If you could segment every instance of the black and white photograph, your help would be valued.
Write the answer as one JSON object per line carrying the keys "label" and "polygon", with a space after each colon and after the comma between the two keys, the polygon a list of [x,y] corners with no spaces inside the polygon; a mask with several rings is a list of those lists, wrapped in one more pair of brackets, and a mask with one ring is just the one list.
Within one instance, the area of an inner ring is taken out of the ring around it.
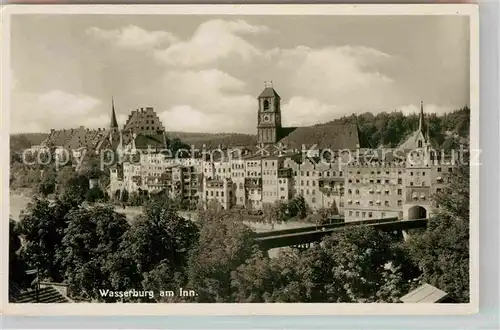
{"label": "black and white photograph", "polygon": [[441,307],[478,304],[473,247],[477,247],[477,208],[478,118],[474,31],[473,10],[448,11],[443,14],[368,14],[364,12],[300,14],[280,8],[243,11],[172,12],[165,5],[156,10],[122,12],[109,6],[107,11],[11,13],[9,17],[9,67],[2,71],[2,82],[8,82],[8,117],[2,128],[8,137],[8,186],[4,183],[4,218],[8,220],[8,277],[8,303],[13,306],[36,304],[68,304],[139,306],[234,303],[273,306],[287,303],[343,305],[427,306],[429,313]]}

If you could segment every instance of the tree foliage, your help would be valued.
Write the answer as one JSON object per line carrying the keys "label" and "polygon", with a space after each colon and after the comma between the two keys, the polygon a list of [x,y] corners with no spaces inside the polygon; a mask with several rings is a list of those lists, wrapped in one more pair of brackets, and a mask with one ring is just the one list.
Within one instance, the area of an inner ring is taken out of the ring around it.
{"label": "tree foliage", "polygon": [[84,299],[105,300],[99,293],[99,289],[116,289],[110,281],[111,275],[109,270],[113,268],[109,265],[115,262],[114,256],[122,241],[122,237],[129,227],[124,215],[114,212],[113,208],[108,206],[93,206],[95,207],[74,209],[66,216],[68,223],[62,243],[64,248],[63,264],[65,269],[65,277],[71,291],[76,296]]}
{"label": "tree foliage", "polygon": [[437,213],[429,221],[427,230],[423,234],[412,236],[407,245],[411,256],[423,273],[422,280],[448,293],[455,301],[465,303],[469,301],[469,253],[470,249],[469,238],[470,219],[469,214],[469,173],[470,169],[468,165],[461,165],[456,168],[454,173],[450,175],[450,182],[442,191],[434,196],[434,201]]}
{"label": "tree foliage", "polygon": [[[178,215],[177,209],[166,201],[151,201],[143,207],[145,213],[137,218],[125,235],[120,247],[118,259],[124,264],[129,264],[122,271],[120,278],[126,281],[125,285],[134,285],[139,288],[145,276],[149,274],[146,282],[150,286],[158,280],[158,269],[168,269],[172,274],[185,272],[188,252],[198,239],[198,230],[195,224]],[[171,283],[164,283],[166,288],[171,287]]]}
{"label": "tree foliage", "polygon": [[19,234],[23,236],[25,243],[22,249],[21,255],[29,267],[34,268],[39,268],[41,276],[50,280],[57,281],[61,280],[64,273],[60,258],[64,233],[66,226],[65,217],[70,210],[74,208],[77,204],[70,200],[57,200],[52,203],[46,199],[34,198],[21,218],[18,226]]}
{"label": "tree foliage", "polygon": [[200,234],[198,242],[190,252],[189,257],[188,271],[189,287],[197,291],[198,295],[195,299],[199,302],[230,302],[232,297],[231,280],[231,272],[246,261],[252,253],[255,244],[251,230],[243,224],[242,213],[224,210],[213,205],[212,207],[200,212],[199,217]]}

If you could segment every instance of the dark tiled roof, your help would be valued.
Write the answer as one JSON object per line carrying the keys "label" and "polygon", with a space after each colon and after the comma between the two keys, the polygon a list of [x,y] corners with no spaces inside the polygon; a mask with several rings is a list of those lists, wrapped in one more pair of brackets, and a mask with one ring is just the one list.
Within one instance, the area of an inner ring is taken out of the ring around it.
{"label": "dark tiled roof", "polygon": [[322,148],[339,149],[346,149],[355,150],[360,143],[359,134],[357,125],[320,125],[308,127],[286,128],[285,135],[279,142],[287,146],[287,148],[297,149],[301,149],[302,145],[311,146],[317,143],[317,148],[322,149]]}
{"label": "dark tiled roof", "polygon": [[280,98],[280,97],[276,91],[271,87],[266,87],[259,96],[259,98],[268,97],[275,97]]}
{"label": "dark tiled roof", "polygon": [[165,148],[167,147],[164,142],[164,138],[163,135],[159,134],[155,135],[149,135],[139,134],[138,136],[137,134],[135,141],[135,145],[136,149],[147,149],[148,147],[155,148]]}

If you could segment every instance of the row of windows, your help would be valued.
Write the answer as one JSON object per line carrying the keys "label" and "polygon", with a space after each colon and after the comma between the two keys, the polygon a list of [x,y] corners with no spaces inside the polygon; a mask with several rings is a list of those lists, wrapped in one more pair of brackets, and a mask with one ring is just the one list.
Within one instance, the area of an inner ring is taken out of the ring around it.
{"label": "row of windows", "polygon": [[304,190],[306,193],[306,195],[310,195],[308,194],[314,195],[316,194],[314,189],[311,190],[307,189],[306,190],[302,189],[301,190],[301,195],[304,195]]}
{"label": "row of windows", "polygon": [[263,184],[268,185],[276,185],[276,180],[263,180]]}
{"label": "row of windows", "polygon": [[[383,182],[381,179],[369,179],[369,183],[372,184],[376,183],[379,184],[385,183],[386,184],[390,184],[390,180],[389,179],[385,179]],[[403,184],[403,179],[398,177],[397,184]],[[361,183],[361,179],[355,179],[355,183]],[[348,183],[353,183],[353,179],[348,179]]]}
{"label": "row of windows", "polygon": [[[214,191],[212,190],[210,191],[206,191],[206,196],[209,196],[209,192],[211,197],[213,197],[214,195]],[[215,197],[219,197],[219,191],[215,191],[215,196]],[[220,191],[220,197],[224,197],[224,191]]]}
{"label": "row of windows", "polygon": [[[314,176],[315,176],[316,173],[320,178],[322,176],[322,172],[318,171],[312,171],[312,173],[309,171],[300,171],[300,176],[307,176],[305,177]],[[337,173],[335,171],[331,172],[330,171],[326,171],[325,174],[326,177],[330,177],[330,173],[331,175],[331,176],[335,177]],[[343,176],[343,172],[341,170],[338,174],[339,176]],[[298,175],[298,171],[295,170],[294,172],[294,176],[296,176]]]}
{"label": "row of windows", "polygon": [[275,170],[264,170],[263,173],[263,175],[271,175],[275,176],[277,175],[277,171]]}
{"label": "row of windows", "polygon": [[[316,181],[311,181],[313,183],[311,184],[314,188],[316,185]],[[308,180],[304,181],[306,182],[306,186],[309,186],[309,182]],[[304,182],[302,179],[301,181],[301,186],[305,185],[304,184]]]}
{"label": "row of windows", "polygon": [[264,191],[263,194],[265,196],[277,196],[277,192],[272,192]]}
{"label": "row of windows", "polygon": [[[384,192],[385,195],[390,195],[390,190],[386,189]],[[402,189],[397,189],[397,193],[398,195],[402,195]],[[357,189],[355,190],[355,194],[359,195],[361,190]],[[376,192],[373,189],[370,189],[369,192],[370,194],[374,194]],[[348,189],[348,194],[352,194],[353,192],[353,190],[352,189]],[[377,190],[376,193],[379,194],[381,194],[381,190]]]}
{"label": "row of windows", "polygon": [[[356,217],[359,217],[360,215],[360,213],[363,218],[367,217],[366,216],[367,212],[362,212],[356,211],[355,214]],[[373,213],[372,212],[368,212],[368,217],[371,218],[373,217]],[[385,213],[383,212],[381,212],[381,218],[383,218],[385,217]],[[353,211],[349,211],[349,216],[353,216]]]}
{"label": "row of windows", "polygon": [[[368,204],[369,206],[380,205],[383,203],[380,201],[375,202],[373,201],[369,201]],[[384,206],[388,207],[390,206],[390,202],[388,201],[384,201]],[[397,203],[398,206],[402,206],[402,200],[398,200]],[[353,201],[350,200],[346,203],[349,205],[353,205]],[[356,205],[360,205],[360,201],[354,201],[355,206]]]}
{"label": "row of windows", "polygon": [[[379,171],[371,171],[371,173],[369,174],[373,175],[377,174],[379,175],[383,172]],[[390,171],[385,171],[385,174],[388,175],[390,174]],[[401,175],[402,173],[402,171],[398,171],[398,175]],[[354,172],[350,171],[347,173],[351,174]],[[357,171],[357,174],[361,174],[361,172],[359,171]]]}

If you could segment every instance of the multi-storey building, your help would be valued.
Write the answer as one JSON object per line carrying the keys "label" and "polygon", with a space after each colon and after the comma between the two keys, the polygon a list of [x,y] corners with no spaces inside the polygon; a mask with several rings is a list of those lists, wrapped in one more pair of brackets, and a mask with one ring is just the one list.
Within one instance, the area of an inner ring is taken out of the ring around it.
{"label": "multi-storey building", "polygon": [[123,132],[134,132],[137,134],[150,135],[154,135],[161,134],[165,132],[165,128],[156,113],[152,107],[147,107],[136,110],[131,112],[123,128]]}
{"label": "multi-storey building", "polygon": [[203,200],[207,203],[215,201],[219,203],[224,209],[229,209],[233,206],[232,202],[233,198],[233,194],[232,185],[231,179],[227,178],[222,178],[218,179],[204,179],[203,188]]}

